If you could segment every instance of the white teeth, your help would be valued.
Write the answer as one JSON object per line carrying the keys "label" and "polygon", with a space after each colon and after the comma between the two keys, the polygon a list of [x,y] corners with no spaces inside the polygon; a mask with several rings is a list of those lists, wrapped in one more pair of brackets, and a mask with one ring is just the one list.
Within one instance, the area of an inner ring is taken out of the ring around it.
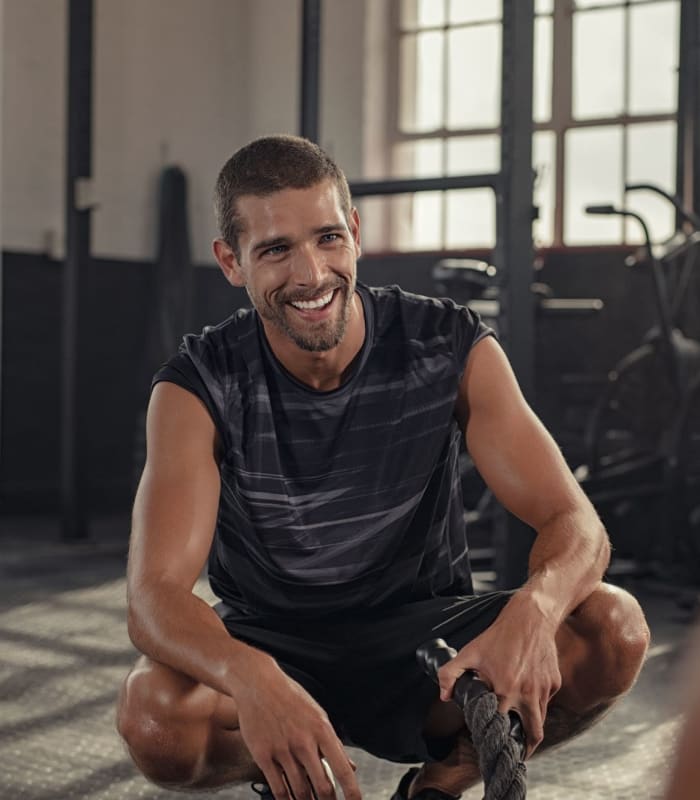
{"label": "white teeth", "polygon": [[332,291],[322,297],[311,301],[293,301],[291,304],[295,307],[301,310],[319,309],[331,302],[333,295],[333,291]]}

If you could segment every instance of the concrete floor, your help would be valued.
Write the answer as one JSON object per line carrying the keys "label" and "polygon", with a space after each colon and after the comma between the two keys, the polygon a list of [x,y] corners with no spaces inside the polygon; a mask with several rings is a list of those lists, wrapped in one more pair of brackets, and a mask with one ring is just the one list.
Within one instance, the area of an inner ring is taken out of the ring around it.
{"label": "concrete floor", "polygon": [[[49,521],[0,519],[0,799],[5,800],[43,800],[198,797],[202,794],[166,792],[151,785],[134,770],[114,730],[113,715],[117,687],[136,656],[125,629],[126,520],[94,524],[90,544],[60,544],[57,526]],[[529,800],[653,799],[661,796],[681,716],[675,680],[691,617],[677,605],[677,587],[660,584],[627,584],[643,603],[652,627],[653,643],[642,676],[633,690],[602,723],[567,746],[533,760],[529,766]],[[365,799],[388,800],[405,768],[353,751]],[[220,789],[216,796],[233,800],[253,800],[256,796],[248,787]],[[478,800],[482,794],[477,787],[464,795],[465,800]],[[198,590],[208,598],[208,587],[202,582]]]}

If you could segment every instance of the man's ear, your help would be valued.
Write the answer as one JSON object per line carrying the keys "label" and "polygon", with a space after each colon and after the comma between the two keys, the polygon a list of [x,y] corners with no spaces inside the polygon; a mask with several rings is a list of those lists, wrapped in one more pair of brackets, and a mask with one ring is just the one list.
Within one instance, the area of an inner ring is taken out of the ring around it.
{"label": "man's ear", "polygon": [[218,238],[214,240],[212,245],[214,256],[226,279],[231,285],[239,287],[244,287],[246,282],[245,276],[234,251],[229,244],[222,239]]}
{"label": "man's ear", "polygon": [[361,254],[360,220],[359,214],[357,208],[353,207],[350,213],[350,229],[356,249],[356,257],[359,258]]}

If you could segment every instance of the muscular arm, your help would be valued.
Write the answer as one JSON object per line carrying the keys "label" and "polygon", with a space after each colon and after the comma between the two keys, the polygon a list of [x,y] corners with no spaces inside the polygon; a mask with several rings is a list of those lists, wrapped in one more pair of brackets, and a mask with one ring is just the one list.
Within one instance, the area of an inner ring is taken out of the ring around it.
{"label": "muscular arm", "polygon": [[475,346],[468,360],[460,391],[460,411],[466,418],[466,440],[469,451],[481,474],[502,505],[538,532],[529,558],[529,579],[525,588],[547,617],[557,625],[591,593],[601,579],[609,561],[609,541],[599,518],[569,469],[556,444],[524,400],[509,364],[499,345],[490,337]]}
{"label": "muscular arm", "polygon": [[443,700],[449,698],[454,681],[466,669],[477,669],[497,693],[502,713],[513,707],[522,715],[530,754],[541,741],[548,700],[562,687],[555,637],[563,620],[595,590],[602,578],[609,559],[609,542],[600,520],[571,473],[554,441],[525,402],[506,358],[496,341],[488,337],[472,348],[461,384],[456,416],[464,425],[468,449],[484,480],[505,507],[537,531],[529,562],[529,578],[524,586],[516,592],[492,626],[462,649],[456,659],[440,671]]}
{"label": "muscular arm", "polygon": [[264,774],[276,797],[288,797],[285,780],[297,796],[306,796],[309,779],[320,796],[327,797],[330,784],[321,764],[321,755],[327,759],[348,800],[359,800],[360,794],[351,764],[325,713],[304,689],[283,673],[272,657],[231,637],[213,608],[191,592],[208,556],[213,539],[219,499],[220,480],[216,457],[217,439],[214,424],[200,400],[176,385],[162,382],[154,388],[147,421],[148,458],[135,503],[128,571],[128,630],[133,643],[142,653],[234,699],[241,733],[249,751]]}
{"label": "muscular arm", "polygon": [[231,638],[217,615],[209,605],[191,592],[206,561],[213,538],[220,490],[220,480],[215,456],[216,434],[213,423],[202,402],[190,393],[171,383],[161,382],[154,388],[147,419],[147,461],[134,506],[127,584],[129,634],[134,645],[143,653],[225,694],[232,695],[240,683],[240,676],[250,670],[249,659],[272,662],[266,655]]}

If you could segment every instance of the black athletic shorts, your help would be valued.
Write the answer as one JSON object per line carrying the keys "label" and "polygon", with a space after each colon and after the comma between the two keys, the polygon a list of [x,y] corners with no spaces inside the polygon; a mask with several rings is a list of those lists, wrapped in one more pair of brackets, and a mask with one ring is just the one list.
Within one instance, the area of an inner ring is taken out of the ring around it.
{"label": "black athletic shorts", "polygon": [[403,763],[443,760],[454,746],[454,738],[447,740],[427,739],[422,732],[428,709],[439,695],[438,688],[418,665],[415,654],[416,647],[438,636],[457,650],[484,631],[496,618],[513,592],[502,591],[476,596],[452,598],[432,598],[385,611],[362,614],[338,621],[296,619],[292,617],[244,617],[220,602],[215,608],[231,635],[272,655],[287,674],[303,686],[326,711],[340,739],[346,744],[358,747],[380,758]]}

